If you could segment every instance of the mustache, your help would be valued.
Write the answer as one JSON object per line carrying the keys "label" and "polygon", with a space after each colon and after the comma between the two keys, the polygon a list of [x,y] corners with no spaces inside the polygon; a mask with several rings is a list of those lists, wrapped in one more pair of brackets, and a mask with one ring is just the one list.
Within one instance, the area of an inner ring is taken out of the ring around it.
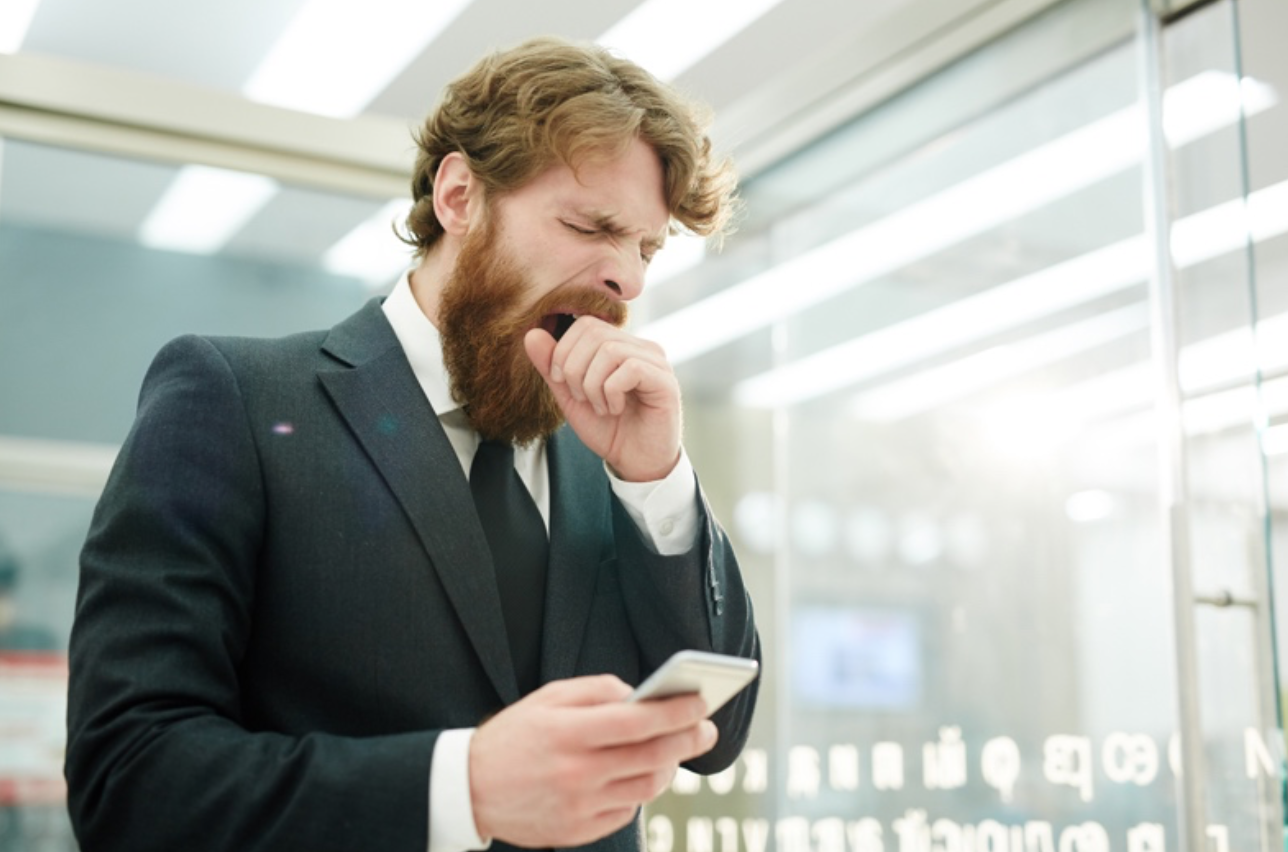
{"label": "mustache", "polygon": [[578,285],[565,284],[542,297],[524,314],[524,329],[542,327],[553,334],[556,327],[566,329],[571,323],[567,321],[561,325],[558,321],[561,316],[574,317],[593,316],[619,328],[625,325],[629,317],[629,309],[625,303],[610,296],[599,289]]}

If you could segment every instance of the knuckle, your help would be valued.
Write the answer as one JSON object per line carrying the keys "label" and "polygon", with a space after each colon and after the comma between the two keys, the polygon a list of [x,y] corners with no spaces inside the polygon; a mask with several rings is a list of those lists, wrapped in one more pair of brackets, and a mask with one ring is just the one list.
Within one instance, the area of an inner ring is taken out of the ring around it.
{"label": "knuckle", "polygon": [[674,762],[673,751],[675,746],[673,737],[668,736],[655,739],[644,744],[643,749],[645,763],[655,771],[659,771]]}
{"label": "knuckle", "polygon": [[579,761],[568,759],[563,759],[555,762],[551,772],[551,781],[553,785],[561,794],[561,800],[567,802],[576,797],[580,791],[583,772]]}

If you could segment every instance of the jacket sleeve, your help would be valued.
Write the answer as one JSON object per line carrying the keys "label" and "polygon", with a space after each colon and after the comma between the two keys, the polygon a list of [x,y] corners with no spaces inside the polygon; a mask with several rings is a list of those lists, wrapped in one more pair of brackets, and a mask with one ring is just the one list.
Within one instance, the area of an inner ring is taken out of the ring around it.
{"label": "jacket sleeve", "polygon": [[[688,553],[663,557],[649,549],[633,520],[617,499],[613,497],[613,519],[623,596],[631,626],[642,653],[642,669],[646,674],[656,669],[674,652],[686,649],[703,650],[761,660],[761,650],[751,600],[744,586],[735,555],[726,535],[714,518],[699,485],[697,492],[699,515],[699,538]],[[746,743],[758,694],[759,677],[711,718],[721,732],[715,749],[684,765],[689,769],[704,774],[719,772],[734,763]]]}
{"label": "jacket sleeve", "polygon": [[81,559],[81,576],[71,640],[66,772],[69,810],[79,842],[87,850],[425,849],[429,817],[427,791],[435,731],[355,739],[318,733],[296,736],[246,730],[242,721],[238,670],[251,632],[258,555],[264,532],[265,492],[254,443],[233,370],[210,342],[188,336],[161,350],[144,381],[136,423],[123,447],[95,513]]}

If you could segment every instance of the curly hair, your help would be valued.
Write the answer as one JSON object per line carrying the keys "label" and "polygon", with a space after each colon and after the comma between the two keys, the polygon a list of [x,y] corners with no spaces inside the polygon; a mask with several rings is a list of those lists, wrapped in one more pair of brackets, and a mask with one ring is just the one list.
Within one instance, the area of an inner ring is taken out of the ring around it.
{"label": "curly hair", "polygon": [[545,36],[487,56],[447,87],[440,102],[415,137],[419,148],[412,181],[413,206],[407,219],[405,240],[422,258],[444,232],[433,210],[433,185],[440,163],[447,154],[460,151],[490,197],[519,188],[559,160],[573,169],[588,155],[620,155],[638,138],[653,146],[663,166],[665,196],[673,223],[703,237],[727,234],[736,200],[736,176],[730,159],[715,155],[708,133],[709,112],[633,63],[598,47]]}

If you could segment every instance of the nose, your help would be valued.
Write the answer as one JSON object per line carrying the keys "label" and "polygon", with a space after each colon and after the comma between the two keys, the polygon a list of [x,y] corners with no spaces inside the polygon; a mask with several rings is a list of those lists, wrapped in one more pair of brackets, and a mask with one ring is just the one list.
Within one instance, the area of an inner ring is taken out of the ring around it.
{"label": "nose", "polygon": [[639,253],[638,246],[628,245],[619,248],[613,252],[611,257],[606,259],[601,269],[600,278],[601,283],[622,301],[630,301],[641,295],[644,285],[646,263]]}

